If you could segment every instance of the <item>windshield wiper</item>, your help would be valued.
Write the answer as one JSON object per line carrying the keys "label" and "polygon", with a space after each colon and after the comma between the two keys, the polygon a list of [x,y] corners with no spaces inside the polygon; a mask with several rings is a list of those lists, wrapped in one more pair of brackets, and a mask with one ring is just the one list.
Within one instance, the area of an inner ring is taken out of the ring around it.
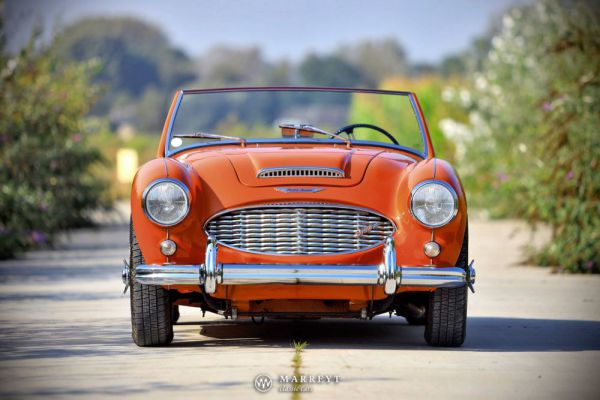
{"label": "windshield wiper", "polygon": [[188,134],[183,134],[173,135],[173,137],[184,138],[196,138],[215,139],[232,140],[240,142],[242,147],[246,147],[246,140],[241,138],[210,133],[203,132],[199,131],[194,133]]}
{"label": "windshield wiper", "polygon": [[295,130],[295,137],[296,139],[300,138],[300,131],[302,130],[310,132],[317,133],[329,136],[338,139],[346,143],[347,148],[350,149],[351,147],[351,140],[343,138],[343,137],[337,134],[331,133],[311,125],[301,124],[280,124],[279,127],[286,129],[291,129]]}

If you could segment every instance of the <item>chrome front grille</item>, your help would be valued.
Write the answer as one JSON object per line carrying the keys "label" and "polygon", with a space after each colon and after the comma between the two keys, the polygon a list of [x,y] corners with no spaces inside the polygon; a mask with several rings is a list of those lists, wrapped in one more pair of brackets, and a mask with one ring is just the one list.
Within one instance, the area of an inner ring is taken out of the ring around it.
{"label": "chrome front grille", "polygon": [[344,178],[344,171],[337,168],[320,167],[302,166],[298,166],[294,167],[281,167],[267,168],[259,170],[257,176],[259,178],[296,177],[311,177],[334,178]]}
{"label": "chrome front grille", "polygon": [[213,236],[222,244],[245,251],[267,254],[310,255],[346,253],[360,251],[380,244],[394,232],[394,225],[385,217],[367,210],[327,204],[275,204],[229,211],[213,217],[206,225],[207,234]]}

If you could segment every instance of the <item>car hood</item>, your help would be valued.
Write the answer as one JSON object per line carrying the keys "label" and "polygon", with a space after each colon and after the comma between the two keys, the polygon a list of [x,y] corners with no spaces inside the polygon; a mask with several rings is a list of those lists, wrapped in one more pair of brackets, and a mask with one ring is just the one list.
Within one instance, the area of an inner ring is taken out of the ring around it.
{"label": "car hood", "polygon": [[[364,177],[369,165],[376,157],[385,152],[379,149],[363,149],[354,148],[350,149],[331,147],[311,147],[307,148],[287,147],[258,147],[252,148],[220,149],[216,151],[201,151],[189,153],[182,155],[178,159],[194,168],[197,173],[201,176],[209,172],[219,174],[214,166],[219,165],[223,168],[233,168],[240,183],[250,187],[258,187],[288,185],[352,186],[360,183]],[[342,176],[327,176],[325,171],[334,171]],[[413,159],[405,157],[405,165],[414,163]],[[260,172],[277,171],[265,177]],[[309,171],[300,173],[293,170]],[[304,174],[310,174],[314,176],[300,176]],[[219,163],[215,158],[221,159]]]}

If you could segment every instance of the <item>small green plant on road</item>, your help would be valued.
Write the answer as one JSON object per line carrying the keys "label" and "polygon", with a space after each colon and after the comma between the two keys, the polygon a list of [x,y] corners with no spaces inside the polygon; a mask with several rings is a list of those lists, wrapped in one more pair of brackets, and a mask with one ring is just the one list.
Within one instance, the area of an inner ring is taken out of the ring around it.
{"label": "small green plant on road", "polygon": [[295,351],[292,362],[294,381],[292,385],[292,400],[299,400],[301,396],[302,385],[301,380],[302,372],[301,374],[302,362],[302,353],[307,346],[308,346],[308,342],[299,342],[293,341],[293,347]]}

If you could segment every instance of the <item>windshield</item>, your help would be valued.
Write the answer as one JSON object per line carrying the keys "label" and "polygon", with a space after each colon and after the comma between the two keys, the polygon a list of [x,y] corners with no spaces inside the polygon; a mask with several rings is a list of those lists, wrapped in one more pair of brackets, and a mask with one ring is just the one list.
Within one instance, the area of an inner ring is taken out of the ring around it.
{"label": "windshield", "polygon": [[423,156],[425,151],[424,133],[409,93],[331,89],[236,89],[232,90],[186,91],[182,92],[171,123],[166,145],[167,155],[192,147],[228,142],[233,143],[305,142],[369,144],[373,143],[405,148]]}

